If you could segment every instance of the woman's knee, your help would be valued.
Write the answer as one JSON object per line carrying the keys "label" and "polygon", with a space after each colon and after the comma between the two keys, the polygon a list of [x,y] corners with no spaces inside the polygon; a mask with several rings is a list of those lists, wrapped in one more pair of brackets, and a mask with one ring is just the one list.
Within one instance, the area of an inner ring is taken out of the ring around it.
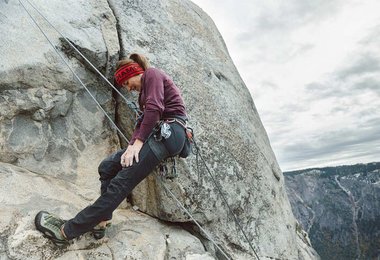
{"label": "woman's knee", "polygon": [[113,168],[112,166],[112,162],[105,160],[104,160],[99,164],[98,168],[98,172],[100,176],[101,179],[107,179],[107,175],[109,175]]}
{"label": "woman's knee", "polygon": [[98,172],[100,177],[99,180],[108,180],[114,178],[122,168],[121,164],[110,161],[102,161],[99,166],[98,168]]}
{"label": "woman's knee", "polygon": [[106,179],[111,178],[117,174],[122,168],[121,164],[120,163],[120,156],[118,154],[123,152],[120,151],[116,153],[103,160],[99,165],[98,168],[98,172],[100,176],[100,179]]}

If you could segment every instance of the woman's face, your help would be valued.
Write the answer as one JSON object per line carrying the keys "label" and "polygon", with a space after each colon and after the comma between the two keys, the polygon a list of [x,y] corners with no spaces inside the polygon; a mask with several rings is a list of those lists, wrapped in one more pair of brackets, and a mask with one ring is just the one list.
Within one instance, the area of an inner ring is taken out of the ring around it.
{"label": "woman's face", "polygon": [[133,77],[132,77],[125,81],[124,82],[122,85],[122,87],[127,88],[128,91],[138,91],[138,93],[141,89],[141,80],[142,74],[140,74]]}

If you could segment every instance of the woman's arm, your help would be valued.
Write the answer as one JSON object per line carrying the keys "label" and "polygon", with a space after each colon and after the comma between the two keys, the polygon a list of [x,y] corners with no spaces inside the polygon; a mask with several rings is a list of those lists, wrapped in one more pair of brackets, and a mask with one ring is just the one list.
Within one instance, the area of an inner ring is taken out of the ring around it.
{"label": "woman's arm", "polygon": [[141,102],[145,105],[144,110],[144,115],[141,123],[136,128],[133,134],[131,139],[130,144],[125,152],[121,157],[121,164],[124,168],[132,165],[134,159],[137,163],[139,160],[138,156],[143,144],[148,137],[152,131],[154,127],[160,119],[164,110],[164,85],[163,81],[164,79],[161,73],[159,73],[157,69],[149,69],[144,73],[142,91],[144,91],[144,99],[146,99]]}
{"label": "woman's arm", "polygon": [[142,90],[144,93],[142,103],[145,107],[144,108],[144,116],[140,126],[140,128],[136,135],[136,139],[139,139],[144,142],[148,137],[156,124],[160,119],[162,115],[165,108],[164,101],[164,78],[162,74],[158,69],[151,68],[146,71],[143,76],[143,81]]}

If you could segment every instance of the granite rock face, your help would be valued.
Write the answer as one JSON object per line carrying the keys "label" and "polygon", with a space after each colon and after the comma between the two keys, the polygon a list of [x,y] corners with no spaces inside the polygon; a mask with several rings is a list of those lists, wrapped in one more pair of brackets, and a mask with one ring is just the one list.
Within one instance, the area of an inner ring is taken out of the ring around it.
{"label": "granite rock face", "polygon": [[380,163],[371,163],[345,166],[311,169],[285,173],[287,189],[294,213],[303,229],[308,232],[313,246],[317,251],[322,259],[376,259],[380,257],[380,203],[379,199],[380,193]]}
{"label": "granite rock face", "polygon": [[107,231],[107,237],[97,241],[89,234],[82,236],[67,248],[63,249],[56,248],[48,239],[42,237],[40,232],[35,229],[33,220],[39,209],[45,208],[67,219],[76,214],[79,210],[92,202],[91,196],[84,194],[82,187],[74,183],[70,183],[59,178],[46,175],[33,173],[22,168],[17,167],[10,164],[0,163],[0,171],[1,175],[0,182],[2,188],[0,192],[2,209],[0,213],[0,259],[63,259],[67,260],[80,259],[214,259],[210,253],[206,252],[200,240],[177,225],[168,225],[141,212],[133,210],[129,204],[122,205],[114,214],[112,225]]}
{"label": "granite rock face", "polygon": [[[67,178],[79,178],[94,174],[93,160],[98,161],[108,152],[116,148],[118,141],[102,113],[74,77],[27,15],[17,0],[6,3],[2,1],[0,5],[0,29],[2,33],[0,53],[2,58],[0,70],[0,122],[1,126],[0,133],[0,158],[2,162],[10,163],[37,172]],[[60,30],[92,60],[98,68],[105,72],[118,54],[118,43],[114,17],[106,2],[91,4],[87,1],[68,1],[63,5],[58,1],[39,1],[35,3],[47,17]],[[57,49],[62,50],[73,69],[112,116],[114,112],[111,92],[103,85],[98,83],[98,79],[91,71],[85,70],[85,66],[68,51],[59,35],[41,19],[37,19],[49,35]],[[24,3],[35,17],[39,16],[29,5]]]}
{"label": "granite rock face", "polygon": [[[125,144],[87,93],[76,80],[25,13],[17,0],[0,1],[0,30],[6,32],[1,39],[0,86],[0,163],[0,182],[11,187],[4,191],[5,211],[0,223],[5,231],[1,233],[0,258],[21,259],[28,254],[32,259],[47,258],[67,259],[76,257],[114,259],[129,257],[133,259],[223,259],[222,255],[194,225],[165,191],[153,173],[135,189],[128,200],[152,217],[133,218],[136,213],[120,208],[114,221],[116,228],[105,243],[97,243],[81,239],[68,250],[62,252],[54,251],[34,228],[31,221],[38,210],[47,209],[67,218],[72,217],[81,208],[95,199],[98,193],[97,166],[104,157]],[[95,1],[83,0],[55,1],[39,0],[34,3],[48,19],[111,80],[116,59],[132,52],[144,52],[153,65],[167,72],[182,91],[203,157],[248,237],[261,259],[319,259],[308,243],[307,235],[298,228],[285,191],[284,180],[249,92],[232,62],[222,38],[211,19],[199,8],[189,1],[158,0],[150,1]],[[231,259],[255,259],[254,254],[239,230],[204,166],[198,178],[195,156],[178,161],[179,178],[165,184],[213,237]],[[111,117],[122,127],[126,135],[130,135],[132,130],[131,111],[112,92],[60,36],[41,19],[37,19],[48,33],[54,44]],[[11,186],[25,178],[25,183],[18,189]],[[175,227],[155,220],[176,222]],[[145,230],[143,221],[149,223],[151,230]],[[125,232],[119,236],[117,230],[125,227]],[[37,17],[37,13],[25,3],[28,9]],[[126,94],[129,99],[136,95]],[[134,225],[132,232],[127,226]],[[27,193],[33,190],[32,197]]]}

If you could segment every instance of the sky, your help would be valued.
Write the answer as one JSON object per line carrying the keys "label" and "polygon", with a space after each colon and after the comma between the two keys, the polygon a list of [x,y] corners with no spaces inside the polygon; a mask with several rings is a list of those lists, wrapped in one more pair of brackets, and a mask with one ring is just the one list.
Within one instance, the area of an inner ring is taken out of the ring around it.
{"label": "sky", "polygon": [[252,96],[281,169],[286,171],[316,167],[347,165],[380,161],[380,1],[376,0],[286,0],[192,0],[213,19],[225,41],[230,55]]}

